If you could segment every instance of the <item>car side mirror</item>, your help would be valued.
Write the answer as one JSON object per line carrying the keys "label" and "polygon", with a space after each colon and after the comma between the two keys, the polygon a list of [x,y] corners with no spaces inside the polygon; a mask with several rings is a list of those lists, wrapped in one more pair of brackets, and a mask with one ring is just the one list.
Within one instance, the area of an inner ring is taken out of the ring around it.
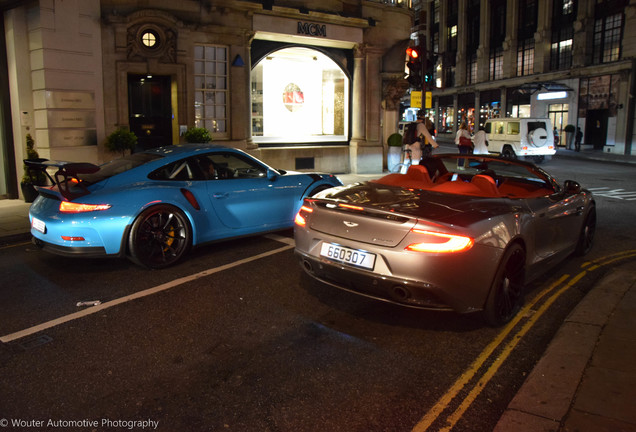
{"label": "car side mirror", "polygon": [[581,187],[579,183],[575,181],[571,180],[566,180],[564,183],[564,189],[566,193],[571,194],[579,194],[581,191]]}
{"label": "car side mirror", "polygon": [[277,178],[278,175],[279,174],[274,171],[270,169],[268,169],[267,172],[267,176],[268,180],[273,181]]}

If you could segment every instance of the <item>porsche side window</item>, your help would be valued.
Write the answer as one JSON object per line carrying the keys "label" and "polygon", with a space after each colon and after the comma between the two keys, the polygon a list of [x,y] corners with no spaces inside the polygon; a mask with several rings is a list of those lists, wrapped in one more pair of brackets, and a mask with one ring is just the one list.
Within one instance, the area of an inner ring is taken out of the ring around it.
{"label": "porsche side window", "polygon": [[193,180],[194,178],[193,170],[187,160],[181,160],[172,163],[152,172],[149,176],[150,179],[155,180],[165,180],[180,181]]}
{"label": "porsche side window", "polygon": [[248,158],[238,154],[232,153],[216,153],[209,156],[213,161],[216,167],[220,170],[226,173],[220,177],[223,178],[232,179],[249,178],[255,178],[266,177],[267,172],[265,167]]}

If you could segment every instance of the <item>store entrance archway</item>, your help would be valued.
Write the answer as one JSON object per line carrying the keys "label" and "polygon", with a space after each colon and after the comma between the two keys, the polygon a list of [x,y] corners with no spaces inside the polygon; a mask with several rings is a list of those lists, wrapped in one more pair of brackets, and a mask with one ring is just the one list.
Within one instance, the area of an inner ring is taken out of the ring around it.
{"label": "store entrance archway", "polygon": [[350,86],[348,77],[336,62],[318,50],[306,47],[286,47],[273,52],[263,58],[253,67],[251,75],[252,123],[253,140],[260,146],[322,144],[344,143],[348,142],[349,126]]}

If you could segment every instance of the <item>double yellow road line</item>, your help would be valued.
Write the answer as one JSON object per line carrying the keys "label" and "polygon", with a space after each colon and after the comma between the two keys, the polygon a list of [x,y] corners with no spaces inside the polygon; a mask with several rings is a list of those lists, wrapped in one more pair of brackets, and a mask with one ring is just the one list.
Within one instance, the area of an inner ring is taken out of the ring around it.
{"label": "double yellow road line", "polygon": [[[590,261],[584,263],[581,267],[582,271],[573,277],[567,274],[543,290],[531,301],[526,304],[519,312],[501,331],[497,336],[482,352],[469,367],[415,426],[411,432],[423,432],[428,430],[434,422],[438,420],[468,383],[474,382],[468,393],[453,412],[446,417],[445,425],[439,431],[450,431],[454,427],[519,343],[537,321],[560,296],[577,283],[589,273],[605,266],[636,256],[636,250],[628,250]],[[482,372],[480,378],[476,378],[478,373],[493,356],[496,350],[498,355],[492,360],[491,365]],[[520,322],[526,320],[516,333],[512,334]],[[536,310],[531,312],[537,306]]]}

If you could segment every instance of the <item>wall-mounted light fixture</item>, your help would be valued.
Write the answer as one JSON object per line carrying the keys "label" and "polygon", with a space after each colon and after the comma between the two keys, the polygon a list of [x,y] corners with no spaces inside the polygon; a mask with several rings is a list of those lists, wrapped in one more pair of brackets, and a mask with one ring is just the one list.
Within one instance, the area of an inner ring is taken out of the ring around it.
{"label": "wall-mounted light fixture", "polygon": [[546,100],[559,99],[566,98],[567,96],[567,92],[565,91],[556,91],[558,92],[553,92],[541,93],[537,95],[537,99],[540,100]]}

